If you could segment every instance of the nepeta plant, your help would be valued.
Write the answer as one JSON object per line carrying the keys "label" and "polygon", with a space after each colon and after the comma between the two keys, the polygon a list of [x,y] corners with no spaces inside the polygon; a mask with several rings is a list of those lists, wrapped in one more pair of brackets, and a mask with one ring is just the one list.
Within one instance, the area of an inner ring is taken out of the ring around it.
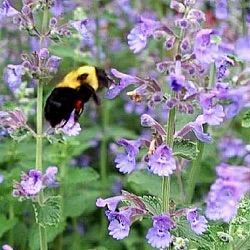
{"label": "nepeta plant", "polygon": [[[27,200],[31,200],[33,205],[36,221],[39,227],[40,249],[47,249],[47,236],[46,227],[49,225],[57,225],[60,220],[60,196],[47,191],[47,187],[56,187],[60,184],[54,179],[58,171],[57,167],[48,167],[43,175],[43,164],[42,160],[43,152],[43,139],[47,136],[47,131],[43,131],[43,90],[44,86],[57,72],[61,59],[60,57],[50,54],[49,49],[49,43],[53,41],[58,42],[71,35],[72,28],[78,30],[83,37],[88,32],[85,26],[86,20],[72,21],[62,24],[61,19],[59,15],[51,16],[50,10],[53,5],[52,13],[56,11],[59,6],[53,1],[43,0],[45,1],[23,1],[20,12],[11,6],[9,2],[6,0],[1,4],[1,20],[7,18],[13,18],[14,24],[18,26],[21,32],[25,32],[25,34],[37,39],[38,46],[30,53],[21,54],[22,63],[18,65],[8,64],[5,74],[5,81],[9,88],[17,98],[19,94],[22,82],[22,76],[27,75],[32,79],[37,81],[35,87],[37,92],[36,105],[36,130],[29,125],[27,114],[20,108],[14,110],[0,111],[0,124],[13,139],[20,141],[31,136],[36,139],[36,162],[34,162],[34,168],[27,173],[22,173],[21,177],[21,181],[14,181],[14,185],[13,196],[17,198],[21,201]],[[71,119],[68,124],[62,130],[65,134],[72,135],[78,134],[80,130],[79,124],[72,124]],[[39,24],[39,15],[42,14],[41,24]],[[9,249],[5,246],[4,249]]]}
{"label": "nepeta plant", "polygon": [[[107,206],[106,215],[109,221],[109,234],[114,238],[120,240],[128,237],[134,222],[146,218],[152,219],[152,227],[148,229],[145,237],[151,246],[160,249],[168,248],[171,244],[175,249],[187,249],[188,241],[195,239],[189,234],[185,234],[183,229],[188,223],[190,228],[196,235],[203,235],[208,229],[208,220],[221,220],[230,224],[228,232],[232,234],[231,228],[241,201],[246,193],[250,191],[250,174],[249,163],[241,164],[227,164],[222,162],[215,168],[218,178],[211,187],[210,191],[205,199],[205,216],[199,214],[199,208],[192,204],[194,191],[201,170],[203,171],[201,164],[205,144],[213,143],[213,137],[209,132],[216,131],[217,127],[226,123],[236,117],[243,108],[249,105],[250,95],[249,80],[243,83],[239,77],[236,84],[233,78],[233,74],[238,71],[237,56],[244,60],[240,51],[236,49],[234,57],[232,50],[225,49],[225,42],[217,30],[203,27],[207,18],[204,12],[195,8],[195,1],[171,1],[170,7],[177,12],[176,19],[169,24],[164,19],[157,21],[142,16],[139,21],[127,36],[129,48],[135,53],[139,53],[147,49],[149,42],[152,38],[163,40],[163,45],[167,55],[162,61],[156,63],[155,69],[159,74],[157,78],[140,77],[120,72],[116,69],[111,69],[112,74],[120,81],[112,85],[105,96],[109,99],[117,98],[127,86],[137,86],[131,91],[127,92],[127,96],[137,103],[146,103],[152,111],[159,106],[166,106],[168,110],[168,119],[166,124],[162,124],[147,114],[141,115],[141,126],[151,129],[151,139],[140,137],[133,140],[122,138],[116,142],[125,148],[125,152],[117,154],[114,161],[118,170],[124,174],[146,170],[149,179],[156,175],[162,177],[162,184],[161,197],[147,196],[139,196],[123,191],[121,196],[117,196],[104,199],[98,198],[96,204],[99,208]],[[171,197],[171,182],[173,174],[179,178],[189,168],[189,173],[184,196],[179,203],[178,197]],[[227,18],[227,1],[219,1],[216,5],[216,17],[220,19]],[[229,148],[221,143],[220,147],[223,154],[245,156],[245,145],[241,150],[234,153],[228,152]],[[179,125],[181,117],[190,115],[195,118],[187,123]],[[242,243],[230,239],[229,250],[233,246],[237,246]],[[138,154],[142,155],[143,168],[137,162]],[[142,148],[146,148],[146,153],[140,153]],[[184,159],[191,161],[188,167]],[[219,231],[216,236],[222,237]],[[212,234],[210,230],[206,235]],[[196,138],[192,138],[192,132]]]}

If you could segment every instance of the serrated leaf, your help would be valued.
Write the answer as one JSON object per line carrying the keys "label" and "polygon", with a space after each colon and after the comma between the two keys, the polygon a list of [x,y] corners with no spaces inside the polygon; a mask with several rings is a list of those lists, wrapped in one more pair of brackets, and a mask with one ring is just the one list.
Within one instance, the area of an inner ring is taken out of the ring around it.
{"label": "serrated leaf", "polygon": [[145,203],[147,208],[152,214],[157,215],[161,213],[161,199],[158,198],[154,196],[143,196],[142,198]]}
{"label": "serrated leaf", "polygon": [[198,155],[199,151],[197,147],[197,143],[190,141],[192,140],[186,139],[177,139],[174,141],[173,150],[173,155],[175,156],[179,156],[185,159],[192,160],[196,159],[197,155]]}
{"label": "serrated leaf", "polygon": [[94,169],[90,168],[86,168],[78,169],[80,168],[76,168],[74,169],[70,169],[68,172],[67,180],[65,180],[65,185],[78,184],[83,184],[90,183],[99,179],[99,175]]}
{"label": "serrated leaf", "polygon": [[61,212],[60,203],[61,197],[59,196],[51,196],[41,205],[37,203],[34,203],[33,206],[34,206],[36,222],[40,224],[41,226],[45,227],[46,225],[55,226],[59,223],[60,219]]}
{"label": "serrated leaf", "polygon": [[200,246],[205,247],[201,249],[215,249],[213,248],[209,248],[212,247],[211,241],[207,240],[204,236],[205,235],[201,236],[196,234],[191,230],[189,223],[185,220],[183,220],[181,219],[177,224],[177,235],[180,237],[187,238],[190,242],[192,246],[193,244],[200,247]]}
{"label": "serrated leaf", "polygon": [[248,110],[244,115],[242,121],[242,126],[246,128],[250,128],[250,110]]}

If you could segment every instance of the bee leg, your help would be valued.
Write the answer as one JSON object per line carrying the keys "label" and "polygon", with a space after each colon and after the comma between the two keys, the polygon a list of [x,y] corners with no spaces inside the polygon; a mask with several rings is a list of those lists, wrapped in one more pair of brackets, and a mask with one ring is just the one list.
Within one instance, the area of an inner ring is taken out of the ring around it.
{"label": "bee leg", "polygon": [[74,117],[74,121],[77,122],[78,122],[79,118],[82,113],[84,108],[82,107],[81,109],[77,110],[75,108]]}
{"label": "bee leg", "polygon": [[95,94],[97,93],[93,93],[93,98],[96,105],[100,105],[101,103],[100,98]]}

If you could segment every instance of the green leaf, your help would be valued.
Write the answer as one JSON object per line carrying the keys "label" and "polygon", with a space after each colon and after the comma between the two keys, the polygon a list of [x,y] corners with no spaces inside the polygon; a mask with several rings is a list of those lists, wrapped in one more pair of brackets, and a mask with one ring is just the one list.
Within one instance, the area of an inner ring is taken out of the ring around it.
{"label": "green leaf", "polygon": [[59,196],[52,196],[48,198],[47,198],[43,204],[41,205],[40,206],[37,202],[33,204],[35,212],[36,222],[40,224],[41,226],[45,227],[46,225],[57,226],[60,220],[60,216],[61,212],[60,203],[61,197]]}
{"label": "green leaf", "polygon": [[74,192],[76,193],[70,195],[64,199],[64,216],[67,217],[75,217],[79,216],[84,213],[85,214],[94,211],[96,208],[96,198],[100,196],[100,192],[98,191],[92,190],[83,189],[79,190]]}
{"label": "green leaf", "polygon": [[158,198],[154,196],[143,196],[142,198],[145,203],[148,210],[155,215],[157,215],[161,213],[161,199]]}
{"label": "green leaf", "polygon": [[17,219],[16,218],[12,219],[7,219],[2,213],[0,216],[0,239],[3,235],[3,234],[13,228],[17,222]]}
{"label": "green leaf", "polygon": [[71,168],[68,172],[68,175],[66,180],[65,181],[65,185],[78,184],[85,184],[93,182],[98,180],[99,179],[99,175],[94,169],[90,168],[85,168],[79,169],[81,168],[74,168],[76,169]]}
{"label": "green leaf", "polygon": [[186,139],[177,139],[174,141],[173,150],[173,155],[175,156],[179,156],[186,159],[190,160],[194,160],[197,156],[199,152],[199,151],[197,148],[197,143],[190,141],[192,140]]}
{"label": "green leaf", "polygon": [[[30,230],[29,231],[28,239],[29,241],[29,249],[36,250],[40,249],[39,248],[40,243],[39,240],[39,230],[38,225],[34,223]],[[63,232],[66,226],[66,224],[63,220],[63,222],[60,222],[56,227],[54,226],[46,226],[47,234],[47,242],[52,242],[57,236]]]}
{"label": "green leaf", "polygon": [[159,197],[161,196],[161,192],[162,178],[159,176],[152,174],[151,174],[147,171],[138,171],[131,173],[128,177],[127,181],[131,184],[132,184],[136,185],[132,187],[137,188],[143,193],[147,192],[152,195]]}
{"label": "green leaf", "polygon": [[246,128],[250,128],[250,110],[248,110],[244,115],[242,121],[242,126]]}
{"label": "green leaf", "polygon": [[[197,248],[200,249],[215,249],[213,248],[212,247],[212,243],[210,240],[206,239],[205,235],[201,236],[196,234],[192,231],[188,222],[184,219],[180,219],[177,224],[177,228],[176,233],[174,230],[173,233],[175,232],[176,236],[186,238],[191,242],[189,243],[193,248],[194,246],[198,247],[202,246],[204,248]],[[190,249],[192,249],[191,247]]]}

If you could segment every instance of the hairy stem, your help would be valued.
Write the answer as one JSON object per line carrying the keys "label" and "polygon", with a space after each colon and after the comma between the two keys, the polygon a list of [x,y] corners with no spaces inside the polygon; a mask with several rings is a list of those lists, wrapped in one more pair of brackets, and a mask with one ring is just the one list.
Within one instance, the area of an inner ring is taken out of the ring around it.
{"label": "hairy stem", "polygon": [[[197,158],[193,161],[191,165],[191,169],[189,175],[188,185],[187,187],[186,200],[187,204],[191,204],[193,198],[195,186],[197,182],[197,177],[199,176],[201,163],[204,149],[204,142],[200,141],[198,141],[197,146],[197,148],[199,152]],[[216,68],[214,63],[210,65],[209,80],[208,87],[210,90],[213,86],[215,81],[216,72]],[[204,123],[203,127],[204,133],[206,133],[208,129],[208,125]]]}
{"label": "hairy stem", "polygon": [[[162,182],[162,202],[163,200],[162,208],[162,212],[165,213],[169,210],[170,189],[171,176],[164,176]],[[166,143],[171,149],[173,146],[174,126],[175,118],[175,108],[174,108],[170,110],[168,119],[167,132]],[[175,96],[175,93],[172,93],[172,96]]]}
{"label": "hairy stem", "polygon": [[[44,82],[41,80],[38,81],[37,94],[37,112],[36,121],[37,129],[36,134],[37,132],[36,141],[36,169],[40,171],[42,171],[43,168],[42,163],[42,156],[43,152],[42,148],[43,144],[43,86]],[[45,42],[45,35],[48,24],[48,7],[47,4],[43,12],[42,31],[43,36],[40,39],[40,49],[44,48]],[[47,250],[47,235],[46,228],[39,225],[40,248],[40,250]],[[42,190],[39,196],[39,203],[42,204],[44,200],[44,195]]]}

